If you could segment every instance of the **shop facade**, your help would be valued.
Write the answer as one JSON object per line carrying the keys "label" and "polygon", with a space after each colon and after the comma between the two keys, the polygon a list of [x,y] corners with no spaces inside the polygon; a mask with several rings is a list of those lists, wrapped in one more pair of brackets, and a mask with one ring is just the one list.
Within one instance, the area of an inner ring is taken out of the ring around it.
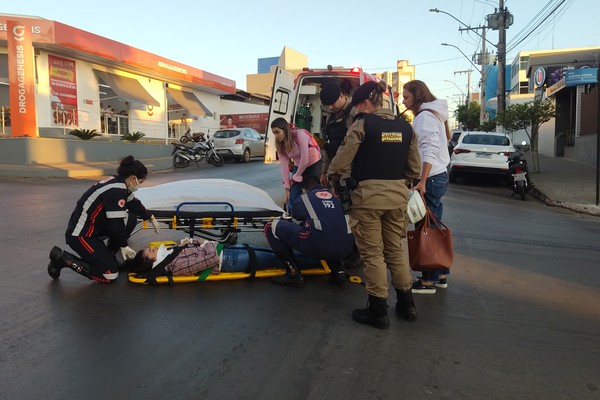
{"label": "shop facade", "polygon": [[236,94],[234,81],[156,55],[58,22],[37,18],[0,14],[0,120],[3,137],[59,137],[74,129],[93,129],[107,137],[142,131],[146,138],[178,138],[187,128],[192,131],[218,129],[220,120],[219,109],[222,95]]}

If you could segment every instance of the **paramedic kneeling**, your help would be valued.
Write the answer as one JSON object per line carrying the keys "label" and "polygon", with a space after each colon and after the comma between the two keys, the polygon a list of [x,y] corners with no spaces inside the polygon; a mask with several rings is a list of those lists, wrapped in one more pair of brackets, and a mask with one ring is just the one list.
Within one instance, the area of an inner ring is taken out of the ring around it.
{"label": "paramedic kneeling", "polygon": [[351,252],[354,245],[354,238],[350,230],[346,216],[338,199],[333,196],[332,192],[321,185],[318,177],[314,176],[304,177],[302,184],[303,194],[294,201],[291,218],[298,223],[282,219],[276,220],[267,224],[265,228],[265,235],[271,247],[279,259],[283,262],[286,271],[284,276],[273,278],[273,283],[289,286],[299,287],[303,286],[304,281],[294,256],[293,249],[309,257],[327,260],[332,272],[329,282],[334,285],[338,285],[347,280],[341,266],[341,259],[345,257]]}
{"label": "paramedic kneeling", "polygon": [[142,162],[130,155],[121,160],[116,175],[96,183],[87,190],[78,201],[69,221],[65,236],[66,242],[81,258],[54,246],[50,253],[49,275],[54,279],[58,279],[62,268],[67,267],[88,278],[106,283],[117,279],[119,267],[115,255],[120,250],[123,259],[133,258],[136,252],[128,246],[127,241],[137,223],[136,217],[151,221],[155,231],[159,232],[159,226],[154,216],[149,213],[134,193],[147,177],[148,171]]}

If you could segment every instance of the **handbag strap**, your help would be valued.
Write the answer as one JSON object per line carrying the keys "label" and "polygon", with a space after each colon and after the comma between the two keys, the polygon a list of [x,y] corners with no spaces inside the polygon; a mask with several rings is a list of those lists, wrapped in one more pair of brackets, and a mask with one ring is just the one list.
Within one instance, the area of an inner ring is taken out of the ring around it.
{"label": "handbag strap", "polygon": [[[427,220],[425,221],[427,228],[429,225],[430,221],[437,226],[437,227],[445,236],[444,230],[449,230],[449,228],[440,220],[433,213],[428,207],[425,218]],[[444,228],[443,230],[442,227]]]}

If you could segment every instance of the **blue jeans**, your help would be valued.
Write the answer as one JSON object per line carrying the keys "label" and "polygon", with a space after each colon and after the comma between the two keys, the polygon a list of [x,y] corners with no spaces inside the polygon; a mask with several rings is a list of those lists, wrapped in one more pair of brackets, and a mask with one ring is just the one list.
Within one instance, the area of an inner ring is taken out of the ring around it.
{"label": "blue jeans", "polygon": [[[448,183],[448,176],[447,171],[427,178],[426,185],[426,189],[425,198],[427,206],[436,217],[440,220],[442,220],[443,210],[442,198],[447,191]],[[436,271],[423,271],[421,280],[432,282],[439,281],[439,274],[445,275],[451,273],[447,267]]]}
{"label": "blue jeans", "polygon": [[[289,198],[286,209],[287,213],[291,215],[292,211],[292,206],[294,202],[302,193],[302,183],[294,182],[291,184]],[[309,176],[320,178],[322,167],[322,160],[317,161],[317,162],[306,168],[302,175],[303,179]],[[294,166],[291,172],[292,177],[297,170],[297,166]]]}

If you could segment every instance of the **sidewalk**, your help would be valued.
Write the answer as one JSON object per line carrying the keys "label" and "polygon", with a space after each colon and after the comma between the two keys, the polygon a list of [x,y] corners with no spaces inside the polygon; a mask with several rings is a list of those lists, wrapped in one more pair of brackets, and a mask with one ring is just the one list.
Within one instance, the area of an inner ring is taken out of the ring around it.
{"label": "sidewalk", "polygon": [[563,207],[581,213],[600,216],[600,207],[596,206],[596,169],[594,165],[587,164],[562,157],[554,157],[539,155],[541,173],[531,173],[531,177],[535,185],[531,194],[551,206]]}
{"label": "sidewalk", "polygon": [[[57,177],[80,178],[89,178],[98,177],[116,174],[116,170],[118,166],[118,161],[103,162],[96,161],[92,162],[68,162],[48,164],[19,165],[9,164],[0,164],[0,177],[15,177],[44,178]],[[152,172],[167,170],[173,168],[172,157],[167,157],[143,159],[145,166]]]}
{"label": "sidewalk", "polygon": [[[596,170],[595,166],[583,163],[562,157],[558,158],[540,155],[540,173],[530,173],[535,186],[530,193],[550,206],[556,206],[566,208],[581,213],[600,216],[600,207],[595,205],[596,201]],[[60,163],[49,165],[14,165],[0,164],[0,177],[27,177],[38,178],[59,177],[82,178],[105,176],[114,174],[116,170],[116,162],[91,162],[87,163]],[[172,169],[172,157],[163,157],[143,160],[148,169],[153,172]]]}

